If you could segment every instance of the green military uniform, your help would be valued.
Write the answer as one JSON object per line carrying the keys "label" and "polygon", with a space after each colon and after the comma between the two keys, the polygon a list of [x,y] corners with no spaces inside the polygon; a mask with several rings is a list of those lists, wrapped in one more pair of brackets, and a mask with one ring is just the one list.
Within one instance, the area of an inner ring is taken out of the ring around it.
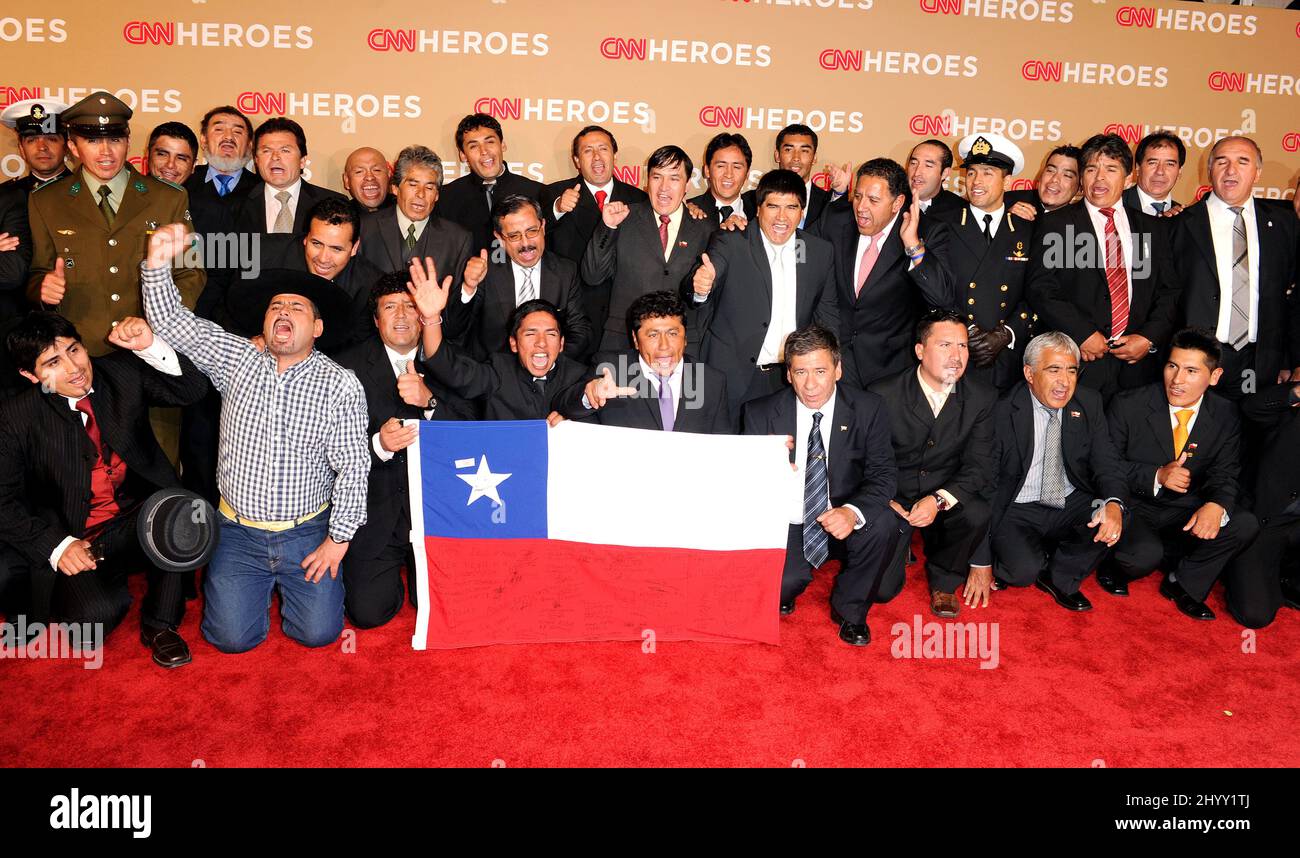
{"label": "green military uniform", "polygon": [[[115,213],[111,227],[100,206],[99,183],[84,167],[33,192],[29,200],[29,217],[32,235],[32,261],[26,290],[32,305],[39,304],[42,278],[54,269],[57,258],[65,259],[66,292],[61,303],[52,308],[76,324],[90,353],[97,356],[112,351],[104,340],[114,323],[127,316],[144,316],[140,292],[139,265],[145,256],[149,237],[155,229],[173,223],[190,223],[187,193],[179,188],[138,172],[128,164],[106,184]],[[70,133],[85,137],[124,136],[131,110],[109,93],[96,92],[62,114]],[[182,268],[173,272],[186,306],[193,307],[205,283],[203,268]]]}

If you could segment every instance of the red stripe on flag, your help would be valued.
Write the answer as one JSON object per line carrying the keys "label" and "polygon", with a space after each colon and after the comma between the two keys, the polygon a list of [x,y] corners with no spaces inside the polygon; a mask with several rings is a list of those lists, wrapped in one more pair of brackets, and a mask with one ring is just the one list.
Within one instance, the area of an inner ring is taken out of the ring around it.
{"label": "red stripe on flag", "polygon": [[754,642],[779,644],[779,597],[785,549],[727,551],[609,546],[541,539],[474,540],[426,537],[429,600],[427,647],[450,648],[495,644],[624,640],[643,642],[651,631],[656,641]]}

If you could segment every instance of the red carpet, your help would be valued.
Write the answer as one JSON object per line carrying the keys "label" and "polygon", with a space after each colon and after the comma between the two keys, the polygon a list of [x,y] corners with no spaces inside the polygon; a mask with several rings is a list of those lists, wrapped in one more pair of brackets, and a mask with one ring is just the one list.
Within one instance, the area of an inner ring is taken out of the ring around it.
{"label": "red carpet", "polygon": [[992,608],[962,611],[961,620],[999,623],[1000,663],[996,669],[980,669],[977,660],[893,659],[893,623],[931,620],[922,572],[913,566],[905,592],[870,614],[873,643],[861,651],[840,643],[826,611],[829,576],[824,572],[781,626],[782,646],[662,643],[649,655],[636,643],[501,646],[419,654],[408,649],[415,614],[409,607],[384,629],[355,633],[356,651],[306,650],[284,638],[275,621],[269,641],[248,655],[226,656],[206,645],[198,631],[198,603],[192,603],[182,631],[194,650],[194,664],[169,673],[153,666],[138,641],[137,611],[108,639],[102,670],[84,670],[79,661],[0,661],[5,714],[0,736],[0,764],[12,766],[241,766],[492,766],[755,766],[1069,766],[1294,766],[1300,765],[1300,614],[1285,608],[1274,626],[1258,633],[1255,653],[1243,653],[1242,629],[1230,619],[1218,592],[1208,602],[1221,618],[1205,624],[1185,618],[1157,593],[1156,577],[1136,583],[1128,600],[1113,598],[1089,582],[1083,589],[1097,607],[1091,614],[1069,615],[1036,589],[997,594]]}

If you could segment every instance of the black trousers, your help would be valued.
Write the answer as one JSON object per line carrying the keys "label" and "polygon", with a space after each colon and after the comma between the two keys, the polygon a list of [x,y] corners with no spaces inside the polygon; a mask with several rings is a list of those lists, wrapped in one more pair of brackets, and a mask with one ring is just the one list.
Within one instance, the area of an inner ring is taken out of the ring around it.
{"label": "black trousers", "polygon": [[1103,558],[1109,548],[1104,542],[1093,542],[1097,530],[1088,526],[1094,511],[1092,493],[1075,490],[1066,498],[1065,507],[1059,510],[1036,503],[1011,503],[991,535],[996,579],[1012,586],[1030,586],[1045,568],[1054,586],[1068,594],[1077,592],[1081,583]]}
{"label": "black trousers", "polygon": [[[870,603],[884,600],[879,598],[882,577],[902,534],[898,517],[888,506],[878,510],[861,510],[867,524],[854,531],[842,542],[843,554],[842,567],[834,582],[830,602],[835,611],[849,623],[864,623]],[[813,580],[813,569],[803,554],[803,525],[790,524],[788,535],[786,562],[783,572],[781,602],[790,602],[799,596]],[[839,540],[830,539],[833,549]]]}
{"label": "black trousers", "polygon": [[[920,530],[924,547],[927,577],[930,588],[952,593],[967,580],[972,555],[980,541],[986,536],[991,513],[989,505],[980,498],[970,498],[959,503],[955,508],[939,513],[930,525]],[[894,513],[903,532],[884,577],[880,590],[884,602],[901,591],[904,581],[908,549],[911,544],[913,527]]]}
{"label": "black trousers", "polygon": [[[51,572],[47,563],[43,569],[32,570],[26,558],[7,545],[0,545],[0,564],[8,567],[10,577],[9,594],[14,598],[5,609],[13,614],[31,612],[31,621],[58,621],[70,623],[102,623],[105,635],[118,626],[129,610],[132,601],[127,584],[129,574],[144,571],[148,586],[141,610],[142,626],[176,628],[184,618],[183,575],[158,570],[143,555],[136,534],[136,513],[128,513],[111,521],[91,541],[93,553],[105,557],[94,569],[70,576],[57,571]],[[43,589],[36,576],[43,576],[49,588],[48,612],[36,603],[35,594]]]}
{"label": "black trousers", "polygon": [[1272,623],[1283,603],[1282,580],[1288,580],[1293,586],[1300,585],[1300,516],[1285,515],[1264,519],[1256,539],[1228,564],[1224,577],[1227,602],[1231,614],[1242,626],[1255,629],[1264,628]]}
{"label": "black trousers", "polygon": [[415,571],[412,547],[408,540],[393,537],[376,556],[368,558],[345,556],[342,566],[345,596],[345,609],[354,626],[364,629],[375,628],[386,624],[401,610],[404,594],[401,570],[404,565],[409,571],[411,600],[415,603]]}
{"label": "black trousers", "polygon": [[217,486],[217,463],[221,397],[209,381],[205,398],[183,409],[182,413],[180,447],[181,474],[183,487],[198,494],[216,506],[220,498]]}
{"label": "black trousers", "polygon": [[1221,358],[1220,365],[1223,371],[1220,381],[1215,387],[1215,392],[1221,396],[1235,402],[1247,395],[1263,389],[1276,383],[1276,377],[1270,379],[1256,378],[1256,344],[1248,343],[1240,350],[1234,349],[1231,345],[1221,342]]}
{"label": "black trousers", "polygon": [[[1259,531],[1258,519],[1250,512],[1242,508],[1231,515],[1229,522],[1213,540],[1203,540],[1182,529],[1195,511],[1185,507],[1145,502],[1136,505],[1125,525],[1124,532],[1108,562],[1123,576],[1131,580],[1143,577],[1158,568],[1175,573],[1179,583],[1188,594],[1200,601],[1204,600],[1231,559],[1254,540]],[[1179,558],[1173,567],[1163,565],[1170,554]]]}

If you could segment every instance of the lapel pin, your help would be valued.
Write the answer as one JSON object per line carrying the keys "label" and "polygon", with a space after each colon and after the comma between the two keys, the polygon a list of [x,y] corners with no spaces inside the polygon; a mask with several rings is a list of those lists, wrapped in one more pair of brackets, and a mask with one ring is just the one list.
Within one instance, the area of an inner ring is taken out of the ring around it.
{"label": "lapel pin", "polygon": [[1273,222],[1268,220],[1267,225],[1270,229],[1273,225]]}
{"label": "lapel pin", "polygon": [[684,240],[682,240],[678,242],[678,246],[682,248],[686,248],[688,246],[688,242]]}
{"label": "lapel pin", "polygon": [[846,425],[841,425],[840,427],[840,431],[843,432],[848,430],[848,426]]}
{"label": "lapel pin", "polygon": [[1073,418],[1081,418],[1081,411],[1071,411],[1069,415]]}

